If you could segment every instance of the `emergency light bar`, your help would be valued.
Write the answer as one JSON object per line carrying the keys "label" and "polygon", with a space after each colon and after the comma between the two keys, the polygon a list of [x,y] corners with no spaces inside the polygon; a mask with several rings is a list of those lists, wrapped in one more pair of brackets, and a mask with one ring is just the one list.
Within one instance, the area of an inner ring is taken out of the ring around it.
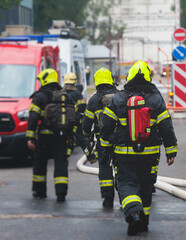
{"label": "emergency light bar", "polygon": [[38,43],[43,43],[43,39],[46,38],[59,38],[59,35],[52,35],[46,34],[44,35],[24,35],[16,36],[4,37],[0,37],[0,41],[22,41],[37,40]]}
{"label": "emergency light bar", "polygon": [[25,35],[22,37],[26,37],[30,40],[37,40],[38,43],[43,43],[43,39],[48,38],[59,38],[59,35],[55,34],[53,35],[46,34],[42,35]]}
{"label": "emergency light bar", "polygon": [[15,42],[20,41],[27,41],[30,39],[27,37],[23,36],[19,37],[21,36],[15,37],[16,36],[13,36],[9,37],[0,37],[0,42],[9,41]]}

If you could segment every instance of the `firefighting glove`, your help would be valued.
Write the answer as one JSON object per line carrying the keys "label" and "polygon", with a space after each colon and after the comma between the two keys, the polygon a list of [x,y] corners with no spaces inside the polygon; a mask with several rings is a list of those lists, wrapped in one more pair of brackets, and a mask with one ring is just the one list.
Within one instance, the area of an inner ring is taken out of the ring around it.
{"label": "firefighting glove", "polygon": [[89,147],[86,147],[84,151],[84,153],[86,156],[88,161],[92,164],[96,162],[97,162],[96,155],[95,157],[94,149],[89,149]]}

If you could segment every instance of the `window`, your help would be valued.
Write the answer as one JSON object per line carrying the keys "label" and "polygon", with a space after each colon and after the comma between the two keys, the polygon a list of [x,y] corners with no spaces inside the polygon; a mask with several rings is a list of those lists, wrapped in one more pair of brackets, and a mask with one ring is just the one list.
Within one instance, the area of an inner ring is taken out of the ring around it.
{"label": "window", "polygon": [[81,73],[80,67],[78,62],[76,61],[74,61],[75,73],[77,77],[77,84],[82,84]]}
{"label": "window", "polygon": [[1,75],[0,82],[0,96],[1,98],[5,97],[7,98],[11,97],[16,98],[25,98],[30,96],[35,90],[36,69],[36,67],[32,65],[8,65],[10,64],[4,65],[0,64],[0,77]]}
{"label": "window", "polygon": [[63,62],[61,62],[60,65],[61,81],[61,85],[63,88],[64,84],[64,80],[63,82],[64,79],[64,76],[67,72],[67,64]]}

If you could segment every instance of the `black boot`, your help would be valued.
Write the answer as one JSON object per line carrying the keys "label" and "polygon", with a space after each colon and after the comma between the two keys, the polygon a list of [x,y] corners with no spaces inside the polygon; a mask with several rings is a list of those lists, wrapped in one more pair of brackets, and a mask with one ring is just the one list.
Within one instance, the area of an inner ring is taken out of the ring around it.
{"label": "black boot", "polygon": [[138,229],[141,222],[141,220],[139,212],[135,212],[133,213],[132,213],[130,217],[129,217],[127,221],[129,222],[127,234],[132,236],[137,234],[138,233]]}
{"label": "black boot", "polygon": [[153,185],[152,189],[152,193],[156,193],[156,189],[154,185]]}
{"label": "black boot", "polygon": [[140,216],[142,221],[141,221],[138,230],[139,228],[139,232],[147,232],[148,230],[149,219],[149,215],[145,215],[144,213],[140,213]]}
{"label": "black boot", "polygon": [[113,203],[114,199],[109,197],[110,198],[106,197],[105,198],[102,205],[103,205],[104,208],[109,208],[107,209],[112,208],[113,208]]}
{"label": "black boot", "polygon": [[33,195],[32,196],[36,199],[42,199],[47,198],[47,196],[45,192],[35,191],[33,191]]}
{"label": "black boot", "polygon": [[57,202],[65,202],[65,195],[63,194],[58,194],[57,197]]}

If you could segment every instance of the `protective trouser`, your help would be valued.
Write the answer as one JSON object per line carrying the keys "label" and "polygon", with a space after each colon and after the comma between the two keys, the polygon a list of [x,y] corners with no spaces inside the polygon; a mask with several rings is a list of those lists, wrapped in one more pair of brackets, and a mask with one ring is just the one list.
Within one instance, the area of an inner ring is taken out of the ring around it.
{"label": "protective trouser", "polygon": [[42,193],[46,193],[47,189],[47,183],[46,185],[47,175],[47,162],[49,158],[53,158],[54,160],[54,177],[55,189],[56,195],[62,194],[66,195],[67,194],[68,182],[68,162],[66,153],[67,149],[66,143],[67,139],[67,137],[62,135],[63,136],[51,134],[49,135],[39,134],[38,139],[36,142],[36,148],[34,153],[33,162],[33,169],[32,190],[35,191]]}
{"label": "protective trouser", "polygon": [[118,171],[117,175],[118,179],[118,189],[122,204],[122,208],[126,219],[134,212],[138,211],[144,214],[148,218],[150,211],[151,204],[152,198],[152,191],[153,183],[152,168],[157,162],[157,158],[158,158],[157,154],[151,155],[142,155],[120,154],[116,154],[117,163]]}
{"label": "protective trouser", "polygon": [[[114,185],[113,170],[112,166],[109,165],[111,164],[106,163],[102,163],[101,159],[102,157],[102,148],[100,143],[100,139],[98,135],[97,137],[97,142],[96,149],[98,153],[99,171],[99,175],[98,173],[100,187],[101,193],[102,198],[114,198]],[[108,160],[109,162],[109,159]]]}

